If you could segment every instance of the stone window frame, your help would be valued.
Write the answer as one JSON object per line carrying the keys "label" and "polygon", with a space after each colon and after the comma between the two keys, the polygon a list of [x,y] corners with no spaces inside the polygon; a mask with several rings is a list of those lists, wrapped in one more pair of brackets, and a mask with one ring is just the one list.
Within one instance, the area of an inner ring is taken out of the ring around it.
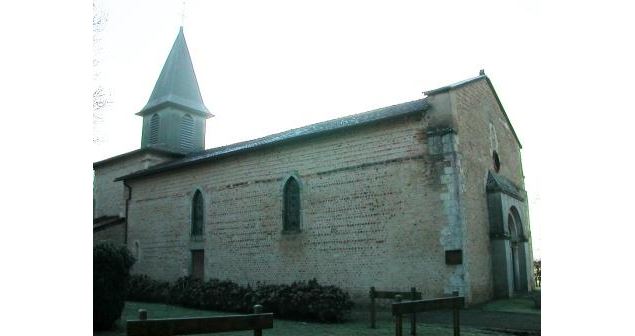
{"label": "stone window frame", "polygon": [[[297,172],[293,172],[286,175],[281,186],[280,192],[282,204],[281,210],[282,232],[284,234],[297,234],[302,232],[303,224],[303,213],[304,213],[302,205],[304,185],[302,180]],[[298,224],[297,229],[289,229],[285,227],[286,215],[286,188],[287,184],[291,179],[295,180],[297,184],[298,188],[298,196],[299,200],[298,211]]]}
{"label": "stone window frame", "polygon": [[[191,198],[189,200],[189,218],[190,238],[193,240],[203,240],[205,236],[205,228],[206,220],[205,216],[206,210],[206,196],[201,188],[196,188],[193,193]],[[200,234],[194,234],[194,220],[193,216],[194,214],[195,199],[197,194],[199,194],[201,199],[202,213],[201,226],[200,230]]]}

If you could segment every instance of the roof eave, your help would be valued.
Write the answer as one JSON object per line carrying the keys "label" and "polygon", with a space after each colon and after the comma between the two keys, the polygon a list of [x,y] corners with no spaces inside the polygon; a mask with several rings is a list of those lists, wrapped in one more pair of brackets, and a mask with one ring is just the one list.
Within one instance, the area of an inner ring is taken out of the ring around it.
{"label": "roof eave", "polygon": [[138,149],[118,155],[99,161],[93,163],[93,169],[98,168],[98,167],[130,157],[136,154],[140,154],[144,152],[160,154],[163,154],[167,156],[179,157],[183,157],[184,154],[160,148],[152,147],[147,147]]}
{"label": "roof eave", "polygon": [[215,116],[207,110],[207,108],[202,109],[193,107],[186,104],[182,104],[174,101],[165,100],[158,103],[145,107],[140,111],[134,114],[139,116],[143,116],[151,113],[163,108],[171,106],[181,109],[185,110],[194,114],[199,115],[207,119]]}
{"label": "roof eave", "polygon": [[[252,147],[243,148],[233,151],[199,159],[197,160],[184,162],[180,164],[163,167],[154,167],[116,178],[114,181],[132,180],[169,171],[216,160],[229,156],[264,148],[302,139],[314,137],[339,131],[346,129],[394,119],[396,118],[427,111],[430,106],[426,101],[424,106],[420,109],[406,112],[377,119],[370,120],[351,125],[345,125],[331,129],[317,131],[312,133],[303,134],[266,143],[256,145]],[[312,126],[308,124],[306,127]]]}

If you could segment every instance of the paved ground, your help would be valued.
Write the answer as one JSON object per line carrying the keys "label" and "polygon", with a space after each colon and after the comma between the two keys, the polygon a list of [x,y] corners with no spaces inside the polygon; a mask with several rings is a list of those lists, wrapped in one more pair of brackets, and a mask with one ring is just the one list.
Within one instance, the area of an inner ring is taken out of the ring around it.
{"label": "paved ground", "polygon": [[[540,311],[534,307],[534,301],[528,296],[526,297],[518,297],[511,299],[494,301],[464,309],[460,311],[460,322],[461,326],[470,327],[485,330],[491,330],[516,335],[540,335],[541,325],[541,318]],[[433,325],[439,325],[448,326],[452,325],[452,312],[448,310],[446,311],[434,311],[423,313],[417,314],[417,322]],[[378,312],[377,321],[383,324],[392,323],[392,317],[386,305],[382,310]],[[354,312],[354,319],[359,320],[369,320],[368,313],[361,310]],[[409,318],[404,317],[404,330],[409,330]]]}
{"label": "paved ground", "polygon": [[[460,312],[460,321],[461,325],[469,326],[481,329],[504,330],[514,331],[519,335],[540,335],[541,325],[540,314],[529,314],[502,312],[486,311],[475,309],[467,309]],[[434,311],[430,312],[422,313],[418,316],[418,320],[424,323],[448,325],[452,323],[452,315],[450,311]]]}

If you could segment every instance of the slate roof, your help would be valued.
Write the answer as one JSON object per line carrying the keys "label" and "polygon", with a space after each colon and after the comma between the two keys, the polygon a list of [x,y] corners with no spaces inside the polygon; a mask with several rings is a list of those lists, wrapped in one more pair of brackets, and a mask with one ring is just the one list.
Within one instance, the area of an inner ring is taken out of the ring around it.
{"label": "slate roof", "polygon": [[487,192],[501,192],[505,193],[522,201],[524,201],[526,196],[526,192],[521,188],[517,186],[512,182],[508,179],[503,176],[493,172],[489,170],[488,177],[486,188]]}
{"label": "slate roof", "polygon": [[213,160],[230,155],[268,146],[344,129],[407,115],[417,112],[422,112],[428,109],[429,104],[426,98],[390,106],[366,112],[345,117],[318,123],[256,139],[237,143],[226,146],[210,149],[200,152],[190,154],[184,157],[143,170],[117,178],[115,181],[128,180],[150,175]]}
{"label": "slate roof", "polygon": [[125,218],[117,216],[104,216],[97,218],[93,219],[93,231],[95,232],[100,231],[112,226],[121,224],[125,223]]}
{"label": "slate roof", "polygon": [[191,112],[208,117],[212,116],[204,104],[201,95],[192,63],[183,32],[183,27],[181,27],[175,40],[151,95],[146,106],[136,115],[144,115],[152,112],[166,105],[172,105],[189,110]]}
{"label": "slate roof", "polygon": [[121,154],[99,161],[93,163],[93,168],[95,168],[111,163],[121,160],[129,158],[138,154],[148,153],[161,154],[167,156],[180,157],[184,156],[184,154],[159,147],[146,147]]}

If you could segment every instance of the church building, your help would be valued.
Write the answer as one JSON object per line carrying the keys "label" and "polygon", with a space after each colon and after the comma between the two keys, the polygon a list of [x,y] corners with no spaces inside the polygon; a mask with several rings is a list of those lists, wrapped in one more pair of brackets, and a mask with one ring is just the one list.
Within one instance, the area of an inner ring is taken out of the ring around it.
{"label": "church building", "polygon": [[489,78],[482,70],[478,76],[426,92],[423,98],[221,147],[204,149],[206,122],[213,116],[204,104],[181,27],[147,104],[136,114],[143,119],[141,148],[94,163],[94,241],[109,240],[126,244],[137,259],[132,273],[146,274],[155,279],[173,281],[182,276],[227,279],[246,285],[258,282],[277,284],[316,278],[319,283],[340,286],[357,302],[367,301],[369,288],[406,291],[415,286],[424,298],[439,297],[458,291],[471,304],[533,290],[531,235],[520,150],[522,146]]}

